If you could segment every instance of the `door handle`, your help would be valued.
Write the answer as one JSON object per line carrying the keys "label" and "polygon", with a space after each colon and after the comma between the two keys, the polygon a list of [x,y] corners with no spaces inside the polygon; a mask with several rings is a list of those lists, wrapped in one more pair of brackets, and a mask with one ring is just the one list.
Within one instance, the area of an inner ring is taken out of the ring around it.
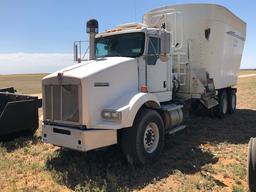
{"label": "door handle", "polygon": [[166,88],[166,81],[163,81],[163,87]]}

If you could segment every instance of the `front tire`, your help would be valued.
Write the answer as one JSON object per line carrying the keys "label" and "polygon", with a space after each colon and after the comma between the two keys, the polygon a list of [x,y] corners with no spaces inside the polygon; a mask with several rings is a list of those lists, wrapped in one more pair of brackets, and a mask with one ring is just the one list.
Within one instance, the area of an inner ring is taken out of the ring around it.
{"label": "front tire", "polygon": [[256,192],[256,140],[255,138],[251,138],[249,142],[248,149],[248,166],[247,170],[248,180],[249,187],[251,192]]}
{"label": "front tire", "polygon": [[149,109],[141,109],[137,115],[134,122],[133,127],[127,128],[122,131],[121,142],[122,149],[129,163],[136,165],[141,165],[149,163],[153,163],[158,156],[159,156],[164,145],[164,124],[162,119],[160,115],[157,111]]}

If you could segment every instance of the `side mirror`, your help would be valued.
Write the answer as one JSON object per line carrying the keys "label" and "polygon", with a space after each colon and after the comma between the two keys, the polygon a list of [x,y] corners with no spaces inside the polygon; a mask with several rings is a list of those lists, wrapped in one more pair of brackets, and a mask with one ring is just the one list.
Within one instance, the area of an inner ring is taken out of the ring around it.
{"label": "side mirror", "polygon": [[160,35],[161,41],[161,55],[165,55],[170,53],[170,51],[171,37],[170,33],[167,32],[163,30],[162,32],[161,30],[161,37]]}

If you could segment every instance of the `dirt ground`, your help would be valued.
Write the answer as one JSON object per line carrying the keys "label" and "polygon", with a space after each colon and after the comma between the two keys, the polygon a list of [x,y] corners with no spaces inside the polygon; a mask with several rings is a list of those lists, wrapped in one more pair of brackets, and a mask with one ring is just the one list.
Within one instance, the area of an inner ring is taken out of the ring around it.
{"label": "dirt ground", "polygon": [[[187,123],[188,127],[183,131],[166,137],[166,145],[159,159],[153,164],[138,168],[132,167],[127,163],[118,146],[114,146],[103,150],[93,151],[86,154],[64,149],[41,143],[40,128],[33,137],[23,137],[7,142],[0,142],[0,187],[1,191],[175,191],[186,192],[197,191],[231,191],[235,192],[248,191],[246,175],[247,157],[247,145],[250,137],[256,137],[256,77],[240,78],[237,86],[238,90],[237,113],[228,116],[222,120],[205,116],[196,116],[189,119]],[[25,93],[37,94],[40,93],[40,79],[43,75],[34,77],[33,75],[29,77],[24,76],[10,77],[13,83],[6,84],[1,80],[7,78],[0,75],[0,87],[11,85],[17,87],[21,91]],[[26,82],[30,82],[34,85],[27,88]],[[241,75],[249,73],[241,71]],[[25,82],[21,81],[25,78]]]}

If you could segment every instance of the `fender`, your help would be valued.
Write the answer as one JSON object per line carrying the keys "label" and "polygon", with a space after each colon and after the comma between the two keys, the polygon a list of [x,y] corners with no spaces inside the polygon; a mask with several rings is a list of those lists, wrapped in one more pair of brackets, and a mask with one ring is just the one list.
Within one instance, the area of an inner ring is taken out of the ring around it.
{"label": "fender", "polygon": [[123,128],[130,127],[132,126],[135,118],[139,110],[144,104],[148,107],[156,108],[160,108],[160,104],[157,98],[154,94],[150,93],[141,93],[133,92],[129,94],[127,94],[123,97],[121,97],[112,104],[105,108],[122,112],[122,120],[119,122],[112,122],[100,121],[96,126],[97,128],[108,129],[119,129]]}
{"label": "fender", "polygon": [[155,95],[151,93],[138,93],[130,100],[129,105],[129,115],[128,117],[129,125],[132,126],[135,118],[140,108],[145,104],[146,104],[146,106],[154,108],[160,108],[160,103]]}

